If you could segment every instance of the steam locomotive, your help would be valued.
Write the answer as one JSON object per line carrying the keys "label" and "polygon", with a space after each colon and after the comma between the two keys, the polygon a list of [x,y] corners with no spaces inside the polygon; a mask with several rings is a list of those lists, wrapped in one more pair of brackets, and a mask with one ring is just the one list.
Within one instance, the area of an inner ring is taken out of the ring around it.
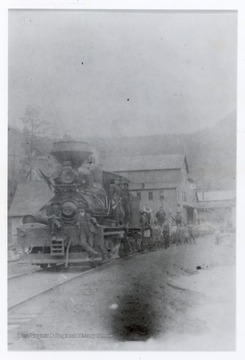
{"label": "steam locomotive", "polygon": [[86,263],[93,264],[109,260],[114,257],[126,255],[131,252],[140,250],[140,245],[143,235],[140,220],[139,200],[129,192],[128,187],[129,180],[114,173],[103,170],[95,164],[89,144],[85,142],[71,141],[60,141],[53,144],[52,154],[61,167],[49,178],[42,173],[44,179],[53,192],[53,198],[36,214],[26,215],[23,219],[23,223],[17,230],[17,241],[22,250],[24,259],[45,269],[49,267],[77,265]]}

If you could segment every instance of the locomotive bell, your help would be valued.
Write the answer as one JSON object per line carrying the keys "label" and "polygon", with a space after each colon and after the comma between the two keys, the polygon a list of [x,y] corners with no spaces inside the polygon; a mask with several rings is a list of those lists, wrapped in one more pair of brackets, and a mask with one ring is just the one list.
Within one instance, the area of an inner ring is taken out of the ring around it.
{"label": "locomotive bell", "polygon": [[59,141],[54,143],[53,146],[51,153],[53,155],[56,160],[62,164],[65,162],[70,162],[72,166],[73,167],[77,169],[81,166],[84,161],[92,154],[89,144],[85,142],[79,141],[67,140],[69,141]]}

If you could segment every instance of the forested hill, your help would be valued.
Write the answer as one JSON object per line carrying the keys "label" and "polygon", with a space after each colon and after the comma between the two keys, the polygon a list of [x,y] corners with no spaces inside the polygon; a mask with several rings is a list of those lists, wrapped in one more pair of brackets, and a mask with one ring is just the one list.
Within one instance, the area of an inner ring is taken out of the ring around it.
{"label": "forested hill", "polygon": [[[169,154],[180,153],[186,154],[190,172],[190,176],[193,177],[204,190],[235,189],[236,161],[236,116],[233,114],[228,117],[218,122],[215,126],[190,134],[174,134],[158,135],[142,137],[135,137],[115,139],[97,139],[96,143],[98,150],[102,150],[102,163],[104,158],[108,156],[120,158],[120,156],[149,155]],[[90,139],[91,144],[95,141]]]}
{"label": "forested hill", "polygon": [[[140,137],[114,138],[96,138],[82,139],[90,142],[100,155],[101,164],[106,157],[115,157],[120,159],[120,156],[152,155],[182,153],[186,154],[190,172],[190,176],[196,180],[199,186],[204,190],[235,189],[236,160],[236,115],[235,113],[220,121],[214,126],[194,133],[184,134],[169,134]],[[14,148],[18,158],[17,162],[15,158],[15,169],[14,174],[17,179],[21,164],[20,160],[24,157],[24,151],[23,147],[24,139],[24,135],[20,131],[9,127],[9,177],[13,176],[13,156]],[[50,151],[53,139],[45,138],[45,152]]]}

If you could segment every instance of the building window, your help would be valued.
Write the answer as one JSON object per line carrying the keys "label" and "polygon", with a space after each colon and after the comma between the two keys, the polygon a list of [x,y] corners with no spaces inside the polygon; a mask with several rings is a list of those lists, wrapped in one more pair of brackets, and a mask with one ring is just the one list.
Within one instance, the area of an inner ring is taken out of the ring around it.
{"label": "building window", "polygon": [[137,197],[140,201],[141,199],[141,192],[137,192]]}
{"label": "building window", "polygon": [[142,189],[145,189],[145,185],[146,184],[142,183]]}
{"label": "building window", "polygon": [[161,201],[164,200],[165,196],[164,191],[161,191],[160,193],[160,197],[159,197]]}
{"label": "building window", "polygon": [[149,192],[148,195],[148,200],[153,200],[153,192]]}

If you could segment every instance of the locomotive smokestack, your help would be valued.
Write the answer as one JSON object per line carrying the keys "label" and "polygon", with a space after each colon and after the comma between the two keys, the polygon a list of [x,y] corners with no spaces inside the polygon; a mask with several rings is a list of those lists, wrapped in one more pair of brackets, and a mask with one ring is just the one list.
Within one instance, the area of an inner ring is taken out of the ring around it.
{"label": "locomotive smokestack", "polygon": [[56,160],[62,164],[66,161],[70,161],[72,166],[77,169],[81,166],[81,165],[92,153],[89,144],[85,142],[79,141],[67,140],[69,141],[59,141],[54,143],[53,146],[51,153],[54,157]]}

